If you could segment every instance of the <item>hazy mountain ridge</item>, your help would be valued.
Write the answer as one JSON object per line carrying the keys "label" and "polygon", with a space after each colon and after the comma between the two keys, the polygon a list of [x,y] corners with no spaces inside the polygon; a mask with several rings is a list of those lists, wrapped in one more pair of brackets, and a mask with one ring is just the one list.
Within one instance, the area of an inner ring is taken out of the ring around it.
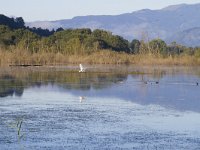
{"label": "hazy mountain ridge", "polygon": [[176,33],[172,38],[171,36],[171,40],[177,41],[178,43],[182,43],[184,45],[190,46],[192,47],[196,45],[197,46],[199,46],[200,44],[200,27],[196,27],[194,28],[190,28],[192,29],[185,30],[181,32]]}
{"label": "hazy mountain ridge", "polygon": [[[153,38],[160,38],[169,42],[175,41],[192,46],[200,45],[200,41],[197,34],[191,34],[194,32],[190,32],[189,36],[193,38],[187,37],[188,30],[191,29],[191,30],[195,28],[199,30],[200,24],[200,4],[186,5],[188,4],[177,5],[169,6],[165,8],[159,10],[155,10],[145,9],[137,11],[131,13],[127,13],[119,15],[111,15],[87,16],[83,16],[75,17],[71,19],[52,21],[26,23],[28,24],[26,25],[45,28],[51,28],[49,29],[61,27],[66,28],[80,28],[103,29],[108,30],[114,33],[122,36],[130,40],[137,38],[137,39],[146,38],[152,39]],[[183,35],[185,40],[186,38],[188,41],[179,40]],[[197,36],[197,39],[194,38]]]}

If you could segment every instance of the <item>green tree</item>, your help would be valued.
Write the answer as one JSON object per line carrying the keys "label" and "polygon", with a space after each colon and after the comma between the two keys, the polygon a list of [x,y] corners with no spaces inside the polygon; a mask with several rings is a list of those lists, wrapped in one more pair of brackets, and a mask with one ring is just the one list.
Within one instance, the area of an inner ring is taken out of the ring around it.
{"label": "green tree", "polygon": [[13,20],[16,22],[17,26],[17,28],[24,28],[25,27],[25,23],[22,17],[18,17]]}
{"label": "green tree", "polygon": [[12,31],[8,26],[0,25],[0,43],[1,47],[5,48],[6,50],[7,48],[8,47],[12,45],[14,45],[15,37]]}
{"label": "green tree", "polygon": [[124,39],[120,36],[115,35],[117,36],[112,36],[108,39],[108,43],[113,50],[118,51],[130,52],[129,49],[129,45],[128,41]]}
{"label": "green tree", "polygon": [[183,53],[184,49],[183,51],[183,46],[180,45],[175,42],[172,42],[168,47],[168,53],[171,55],[181,55],[179,54]]}
{"label": "green tree", "polygon": [[137,54],[139,53],[140,47],[141,44],[139,40],[135,39],[131,41],[130,46],[130,53]]}
{"label": "green tree", "polygon": [[194,54],[196,58],[197,57],[200,58],[200,47],[196,47],[194,50]]}
{"label": "green tree", "polygon": [[154,54],[167,54],[167,44],[165,43],[166,42],[160,39],[155,39],[149,42],[150,51]]}
{"label": "green tree", "polygon": [[40,37],[36,34],[35,33],[28,31],[30,30],[19,29],[14,31],[15,39],[15,45],[20,48],[26,49],[32,52],[37,51],[38,51],[39,47],[38,41],[39,43]]}

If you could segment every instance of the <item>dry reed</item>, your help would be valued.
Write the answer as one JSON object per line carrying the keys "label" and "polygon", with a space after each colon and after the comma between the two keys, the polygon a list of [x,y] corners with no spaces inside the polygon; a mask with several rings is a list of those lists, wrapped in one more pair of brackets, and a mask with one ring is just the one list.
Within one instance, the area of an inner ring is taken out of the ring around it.
{"label": "dry reed", "polygon": [[122,52],[116,52],[109,50],[99,50],[90,54],[74,55],[69,55],[60,53],[46,52],[31,53],[26,50],[22,50],[18,49],[8,51],[2,50],[0,48],[0,65],[2,66],[15,65],[54,65],[75,64],[81,63],[96,64],[127,64],[148,65],[200,65],[200,58],[193,56],[185,55],[164,57],[160,55],[148,54],[136,54],[138,55],[129,54]]}

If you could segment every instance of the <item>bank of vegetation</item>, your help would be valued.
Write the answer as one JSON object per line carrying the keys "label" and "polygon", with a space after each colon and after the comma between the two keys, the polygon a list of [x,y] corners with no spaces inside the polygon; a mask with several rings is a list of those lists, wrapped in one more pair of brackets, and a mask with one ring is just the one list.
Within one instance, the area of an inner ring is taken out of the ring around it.
{"label": "bank of vegetation", "polygon": [[20,17],[13,19],[0,14],[0,65],[59,65],[73,63],[88,63],[95,64],[93,63],[104,64],[139,64],[150,65],[155,64],[162,65],[196,65],[200,64],[200,47],[188,47],[180,45],[175,42],[168,45],[162,39],[156,39],[149,41],[144,39],[140,41],[136,39],[132,40],[131,42],[117,35],[114,35],[110,32],[97,29],[92,31],[91,29],[65,29],[61,28],[51,31],[46,29],[25,27],[23,18]]}

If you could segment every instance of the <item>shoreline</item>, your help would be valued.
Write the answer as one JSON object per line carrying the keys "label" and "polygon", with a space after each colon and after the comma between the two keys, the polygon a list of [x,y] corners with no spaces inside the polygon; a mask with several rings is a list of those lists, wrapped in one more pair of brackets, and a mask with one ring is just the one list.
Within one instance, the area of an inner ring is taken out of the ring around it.
{"label": "shoreline", "polygon": [[5,74],[11,72],[56,72],[75,73],[81,74],[94,73],[109,73],[132,74],[172,74],[176,73],[183,72],[191,73],[195,71],[200,73],[200,66],[194,66],[174,65],[147,65],[121,64],[83,64],[85,63],[81,64],[86,68],[86,72],[80,73],[79,72],[79,64],[72,64],[58,65],[54,65],[34,66],[0,66],[0,74]]}

